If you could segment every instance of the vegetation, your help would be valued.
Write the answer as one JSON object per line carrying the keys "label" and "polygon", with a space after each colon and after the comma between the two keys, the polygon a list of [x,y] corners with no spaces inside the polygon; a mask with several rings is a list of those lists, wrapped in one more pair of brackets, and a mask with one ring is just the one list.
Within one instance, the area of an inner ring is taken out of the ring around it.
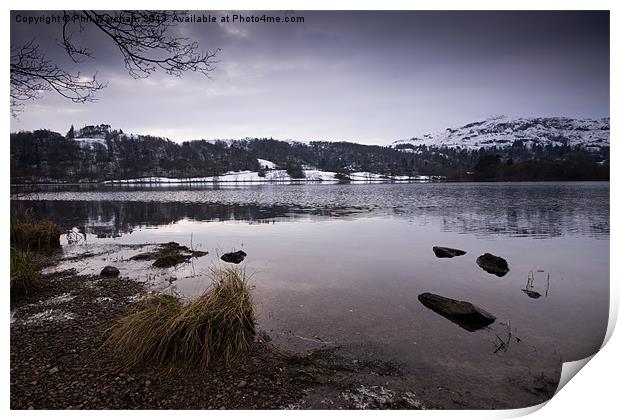
{"label": "vegetation", "polygon": [[61,231],[55,223],[49,220],[33,218],[31,208],[16,215],[12,215],[10,221],[10,285],[11,295],[29,295],[41,289],[44,284],[39,271],[43,265],[44,258],[41,254],[60,248],[60,237]]}
{"label": "vegetation", "polygon": [[340,173],[336,173],[334,177],[340,182],[343,183],[350,182],[351,180],[351,179],[348,175]]}
{"label": "vegetation", "polygon": [[295,163],[291,163],[286,166],[286,171],[289,176],[294,179],[301,179],[305,178],[305,174],[304,173],[301,165]]}
{"label": "vegetation", "polygon": [[250,290],[244,271],[238,268],[213,269],[213,283],[205,293],[182,307],[175,298],[161,294],[151,295],[139,302],[134,312],[118,321],[112,328],[106,343],[119,357],[120,361],[128,367],[143,365],[172,366],[190,366],[200,368],[207,368],[217,361],[227,364],[243,356],[252,344],[255,333],[255,319]]}
{"label": "vegetation", "polygon": [[302,167],[306,165],[345,176],[352,172],[364,171],[389,175],[440,175],[455,179],[499,179],[506,176],[512,179],[582,179],[609,179],[609,146],[591,149],[585,146],[555,145],[538,143],[528,147],[521,141],[502,147],[491,146],[478,149],[453,148],[406,144],[388,147],[342,142],[288,142],[262,138],[240,140],[229,142],[196,140],[178,144],[163,138],[148,136],[130,136],[103,124],[74,129],[72,135],[81,138],[99,139],[91,142],[76,141],[49,130],[11,133],[11,181],[15,183],[42,182],[95,181],[159,176],[164,177],[194,177],[217,176],[229,171],[252,170],[264,174],[257,159],[266,159],[285,169],[294,179],[303,177]]}
{"label": "vegetation", "polygon": [[608,180],[610,173],[609,161],[599,162],[594,161],[591,156],[575,154],[571,159],[563,160],[548,160],[538,159],[515,162],[512,158],[504,159],[496,155],[482,155],[475,166],[472,178],[481,180],[490,179],[513,180]]}
{"label": "vegetation", "polygon": [[130,258],[133,260],[154,260],[152,265],[159,268],[168,268],[188,261],[195,257],[199,257],[209,254],[204,251],[196,251],[175,242],[169,242],[164,244],[160,244],[156,250],[139,254]]}
{"label": "vegetation", "polygon": [[28,295],[40,290],[43,286],[43,281],[40,274],[41,263],[38,257],[32,252],[11,247],[10,252],[10,285],[11,295]]}
{"label": "vegetation", "polygon": [[49,220],[43,219],[36,220],[30,211],[26,211],[20,216],[12,216],[10,226],[10,239],[11,245],[22,250],[35,251],[47,251],[60,248],[60,239],[61,231],[55,223]]}

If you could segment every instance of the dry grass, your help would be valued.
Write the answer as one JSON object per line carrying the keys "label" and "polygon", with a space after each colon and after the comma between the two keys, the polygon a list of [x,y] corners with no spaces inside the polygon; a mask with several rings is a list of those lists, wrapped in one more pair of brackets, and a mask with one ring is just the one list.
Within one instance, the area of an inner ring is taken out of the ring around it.
{"label": "dry grass", "polygon": [[12,216],[10,223],[10,241],[12,246],[18,248],[33,251],[45,251],[53,249],[60,248],[60,239],[61,231],[55,223],[49,220],[43,219],[35,219],[29,209],[18,216]]}
{"label": "dry grass", "polygon": [[141,302],[135,312],[118,321],[112,329],[106,343],[117,353],[121,362],[128,367],[140,365],[210,367],[215,361],[221,361],[227,364],[241,357],[252,345],[255,333],[255,320],[250,291],[244,270],[238,268],[212,269],[213,283],[205,293],[182,307],[175,298],[163,295],[153,295]]}
{"label": "dry grass", "polygon": [[27,295],[31,294],[39,290],[43,287],[43,281],[40,274],[41,263],[36,254],[26,250],[22,250],[11,247],[10,254],[10,288],[12,296],[20,294]]}

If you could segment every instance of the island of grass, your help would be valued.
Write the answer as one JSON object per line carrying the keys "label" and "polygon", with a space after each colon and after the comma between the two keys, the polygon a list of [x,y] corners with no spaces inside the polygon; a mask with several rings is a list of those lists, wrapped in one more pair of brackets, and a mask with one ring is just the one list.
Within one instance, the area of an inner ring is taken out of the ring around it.
{"label": "island of grass", "polygon": [[168,242],[157,246],[155,250],[136,255],[130,258],[131,260],[144,261],[149,261],[154,260],[152,266],[159,268],[166,268],[190,261],[193,258],[201,257],[207,255],[209,252],[193,250],[176,242]]}

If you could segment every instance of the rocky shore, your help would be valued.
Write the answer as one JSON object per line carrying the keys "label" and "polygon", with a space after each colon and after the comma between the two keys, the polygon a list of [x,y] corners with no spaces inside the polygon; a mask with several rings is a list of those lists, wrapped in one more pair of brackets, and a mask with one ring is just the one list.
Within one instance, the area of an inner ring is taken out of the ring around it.
{"label": "rocky shore", "polygon": [[243,360],[229,366],[217,366],[205,372],[188,369],[143,368],[127,371],[121,368],[104,344],[107,331],[116,319],[127,313],[131,303],[146,292],[142,285],[127,278],[76,275],[72,270],[45,275],[46,288],[35,295],[11,299],[11,388],[10,405],[12,409],[219,409],[386,408],[414,409],[429,408],[409,388],[405,380],[401,378],[398,366],[386,362],[349,360],[331,349],[324,349],[305,355],[294,355],[280,351],[270,344],[267,335],[259,334],[253,349]]}

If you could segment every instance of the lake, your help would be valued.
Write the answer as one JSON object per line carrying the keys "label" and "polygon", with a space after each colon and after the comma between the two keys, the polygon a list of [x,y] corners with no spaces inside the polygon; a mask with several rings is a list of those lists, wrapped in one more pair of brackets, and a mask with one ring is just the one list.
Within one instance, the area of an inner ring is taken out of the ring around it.
{"label": "lake", "polygon": [[[75,268],[82,274],[97,274],[104,265],[113,264],[126,276],[146,282],[151,288],[189,298],[203,292],[210,283],[208,268],[224,264],[217,256],[239,248],[249,254],[242,264],[251,278],[260,325],[278,345],[294,352],[335,345],[350,358],[362,360],[370,358],[393,361],[402,366],[412,386],[437,387],[469,394],[483,406],[510,407],[537,401],[538,382],[557,381],[561,362],[585,358],[599,349],[606,331],[609,306],[609,182],[552,182],[548,183],[439,183],[350,185],[344,184],[133,186],[48,186],[26,200],[12,201],[12,208],[32,207],[36,215],[53,219],[64,229],[75,227],[86,233],[86,240],[69,245],[64,237],[63,252],[69,257],[90,252],[94,257],[64,261],[58,268]],[[489,327],[470,332],[421,304],[417,297],[424,291],[473,303],[497,317]],[[137,246],[172,241],[210,253],[185,265],[169,269],[152,268],[148,262],[127,259],[141,251]],[[476,258],[487,252],[507,259],[510,271],[501,278],[484,271],[476,264]],[[438,259],[431,249],[436,245],[458,248],[468,252],[461,257]]]}

